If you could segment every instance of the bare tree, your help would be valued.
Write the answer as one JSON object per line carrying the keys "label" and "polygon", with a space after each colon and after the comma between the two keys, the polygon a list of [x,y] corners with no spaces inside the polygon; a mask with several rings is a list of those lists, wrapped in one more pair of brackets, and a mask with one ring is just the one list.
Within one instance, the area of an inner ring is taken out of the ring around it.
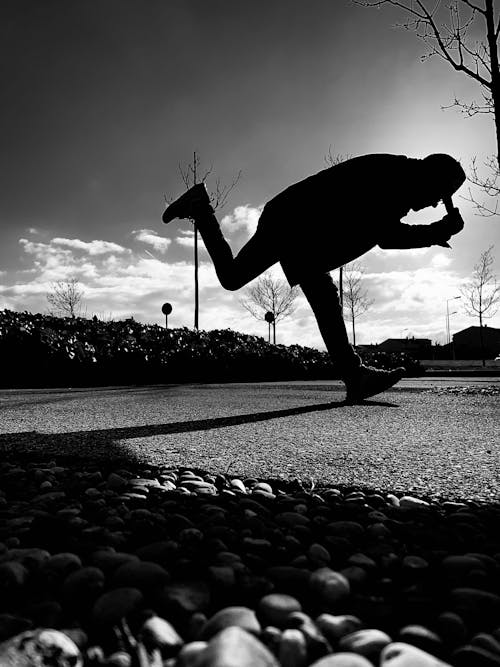
{"label": "bare tree", "polygon": [[355,323],[357,319],[363,315],[374,302],[374,300],[368,297],[368,293],[363,284],[365,269],[360,262],[354,261],[344,267],[344,311],[346,319],[352,322],[352,327],[353,345],[356,345]]}
{"label": "bare tree", "polygon": [[[213,165],[206,169],[202,169],[199,157],[196,151],[194,151],[192,162],[184,166],[178,165],[181,178],[187,190],[198,183],[204,182],[213,173]],[[237,184],[241,176],[241,169],[234,179],[229,184],[225,184],[217,177],[215,180],[215,188],[208,191],[209,196],[212,208],[215,210],[222,208],[226,203],[231,192]],[[194,271],[195,293],[195,302],[194,325],[195,329],[199,329],[199,271],[198,248],[198,230],[195,221],[191,219],[194,229]],[[165,199],[168,204],[173,199]]]}
{"label": "bare tree", "polygon": [[56,312],[74,319],[79,312],[81,307],[83,292],[80,288],[79,280],[73,276],[71,279],[57,281],[51,284],[52,291],[46,294],[47,300],[52,307]]}
{"label": "bare tree", "polygon": [[273,340],[276,344],[276,323],[291,315],[295,309],[294,302],[298,295],[299,290],[298,286],[290,287],[287,282],[275,278],[269,273],[265,273],[252,285],[244,291],[244,297],[240,300],[240,304],[254,317],[259,320],[266,321],[266,313],[271,312],[274,318],[273,325]]}
{"label": "bare tree", "polygon": [[[498,197],[500,193],[500,74],[498,49],[500,30],[500,11],[495,15],[494,0],[449,0],[446,4],[439,0],[352,0],[356,4],[371,7],[392,6],[400,9],[407,18],[399,26],[416,34],[426,45],[428,52],[421,57],[422,61],[434,56],[442,59],[455,70],[473,79],[481,88],[481,99],[466,102],[456,98],[450,106],[458,108],[464,115],[470,117],[482,114],[489,114],[493,116],[496,134],[496,153],[485,159],[486,176],[481,175],[476,160],[472,161],[470,182],[483,190],[494,201],[491,205],[476,201],[471,192],[469,197],[481,215],[493,215],[498,213]],[[483,37],[477,39],[477,33]]]}
{"label": "bare tree", "polygon": [[483,366],[485,365],[485,360],[483,336],[483,319],[492,317],[498,310],[500,302],[500,285],[498,285],[496,277],[491,269],[494,259],[492,255],[493,246],[490,247],[481,253],[479,260],[474,266],[473,273],[471,279],[463,285],[460,291],[464,300],[464,308],[466,313],[470,316],[479,318],[480,347],[482,356]]}

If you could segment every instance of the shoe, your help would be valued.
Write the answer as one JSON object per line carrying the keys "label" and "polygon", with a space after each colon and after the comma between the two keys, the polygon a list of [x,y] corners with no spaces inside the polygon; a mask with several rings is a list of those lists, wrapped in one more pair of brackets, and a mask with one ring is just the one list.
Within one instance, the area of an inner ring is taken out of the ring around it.
{"label": "shoe", "polygon": [[176,218],[192,218],[198,212],[203,210],[207,207],[212,211],[208,194],[204,183],[199,183],[193,186],[177,199],[168,206],[162,216],[162,221],[167,224]]}
{"label": "shoe", "polygon": [[362,365],[352,373],[353,374],[344,380],[346,385],[346,402],[352,404],[361,402],[365,399],[380,393],[388,389],[394,385],[405,375],[406,369],[401,367],[389,371]]}

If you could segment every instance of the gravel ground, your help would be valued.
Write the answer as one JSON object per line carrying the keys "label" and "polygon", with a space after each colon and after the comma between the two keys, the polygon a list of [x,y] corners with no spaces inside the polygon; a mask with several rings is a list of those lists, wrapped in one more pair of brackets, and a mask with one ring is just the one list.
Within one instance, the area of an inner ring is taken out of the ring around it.
{"label": "gravel ground", "polygon": [[2,667],[109,665],[120,667],[371,667],[423,667],[500,665],[500,587],[498,382],[410,382],[360,406],[345,406],[338,384],[216,385],[0,392],[0,605],[0,663]]}
{"label": "gravel ground", "polygon": [[320,492],[300,483],[272,482],[190,470],[143,467],[130,469],[88,464],[83,472],[51,462],[24,464],[0,463],[0,664],[5,667],[107,665],[118,667],[364,667],[420,667],[496,665],[500,664],[500,507],[485,503],[428,502],[415,496],[341,491],[333,486]]}

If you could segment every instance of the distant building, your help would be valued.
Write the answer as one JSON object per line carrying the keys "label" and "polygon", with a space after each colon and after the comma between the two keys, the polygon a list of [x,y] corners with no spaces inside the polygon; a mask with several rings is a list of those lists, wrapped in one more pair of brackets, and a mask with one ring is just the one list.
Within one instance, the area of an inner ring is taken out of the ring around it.
{"label": "distant building", "polygon": [[[453,341],[454,353],[456,359],[481,359],[482,355],[480,337],[480,326],[472,326],[453,334]],[[482,332],[484,359],[493,359],[500,354],[500,329],[492,327],[482,326]]]}
{"label": "distant building", "polygon": [[411,337],[413,338],[391,338],[384,341],[377,346],[377,350],[379,351],[391,353],[405,353],[416,359],[427,359],[432,358],[432,341],[429,339]]}

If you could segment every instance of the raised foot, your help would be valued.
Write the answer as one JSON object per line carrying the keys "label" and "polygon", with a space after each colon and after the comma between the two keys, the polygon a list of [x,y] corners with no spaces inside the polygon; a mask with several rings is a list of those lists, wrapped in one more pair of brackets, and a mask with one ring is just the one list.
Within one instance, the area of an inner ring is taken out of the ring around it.
{"label": "raised foot", "polygon": [[213,212],[210,204],[210,200],[204,183],[200,183],[193,186],[177,199],[168,206],[162,216],[162,221],[167,224],[176,218],[194,218],[197,214],[206,210]]}

